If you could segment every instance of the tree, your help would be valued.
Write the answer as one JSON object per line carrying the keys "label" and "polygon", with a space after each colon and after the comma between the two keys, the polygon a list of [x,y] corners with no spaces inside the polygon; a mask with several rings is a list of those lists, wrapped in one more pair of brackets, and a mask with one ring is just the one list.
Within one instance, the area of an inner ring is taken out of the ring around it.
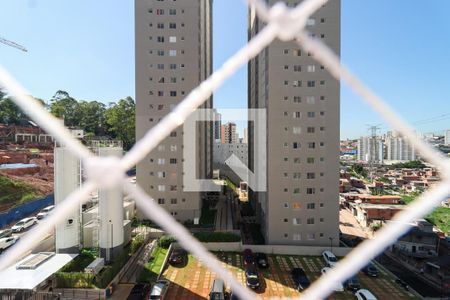
{"label": "tree", "polygon": [[18,124],[27,117],[25,115],[18,106],[8,97],[7,97],[3,94],[1,99],[0,97],[0,123],[9,124]]}
{"label": "tree", "polygon": [[55,116],[64,120],[64,125],[69,126],[79,126],[81,118],[81,112],[77,105],[79,105],[78,101],[71,97],[67,92],[63,91],[57,91],[51,100],[50,108],[50,112]]}
{"label": "tree", "polygon": [[76,115],[81,117],[78,124],[79,127],[84,129],[86,133],[91,133],[96,136],[100,136],[105,134],[106,128],[105,116],[106,108],[105,104],[95,101],[88,102],[86,101],[80,101],[77,107],[78,113],[77,111]]}
{"label": "tree", "polygon": [[106,123],[108,126],[108,132],[113,136],[111,137],[117,138],[123,141],[124,149],[128,150],[134,145],[135,141],[135,101],[130,97],[124,98],[126,99],[121,99],[118,103],[111,106],[106,110]]}

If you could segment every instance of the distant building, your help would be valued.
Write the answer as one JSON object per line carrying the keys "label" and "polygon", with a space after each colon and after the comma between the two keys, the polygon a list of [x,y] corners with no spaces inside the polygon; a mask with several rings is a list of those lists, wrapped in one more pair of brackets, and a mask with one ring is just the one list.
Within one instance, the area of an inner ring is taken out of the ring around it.
{"label": "distant building", "polygon": [[383,142],[380,137],[361,137],[358,141],[357,147],[358,149],[357,159],[364,162],[371,163],[383,163],[384,151]]}
{"label": "distant building", "polygon": [[243,143],[247,144],[248,142],[248,129],[246,128],[244,128],[243,133]]}
{"label": "distant building", "polygon": [[444,144],[446,145],[450,145],[450,130],[446,130],[444,136]]}
{"label": "distant building", "polygon": [[399,253],[408,256],[417,258],[438,257],[438,246],[439,236],[433,232],[433,225],[428,222],[424,220],[418,220],[413,228],[406,234],[401,237],[397,241],[392,247],[392,251],[395,253]]}
{"label": "distant building", "polygon": [[220,142],[221,138],[221,114],[219,113],[214,109],[214,118],[213,137],[215,142]]}
{"label": "distant building", "polygon": [[234,144],[238,142],[237,138],[236,125],[235,123],[230,123],[230,122],[223,125],[221,125],[221,133],[222,131],[221,142],[223,144]]}
{"label": "distant building", "polygon": [[396,133],[388,133],[387,137],[385,142],[387,155],[386,159],[389,161],[411,161],[416,160],[416,154],[414,146],[406,139],[400,136]]}

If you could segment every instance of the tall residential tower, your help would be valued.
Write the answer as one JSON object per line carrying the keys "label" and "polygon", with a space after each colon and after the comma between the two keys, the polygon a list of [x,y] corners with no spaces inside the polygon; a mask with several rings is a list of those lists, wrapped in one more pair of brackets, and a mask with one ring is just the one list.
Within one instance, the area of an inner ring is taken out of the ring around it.
{"label": "tall residential tower", "polygon": [[[180,1],[146,0],[135,0],[136,83],[136,123],[137,139],[141,138],[178,104],[188,93],[210,75],[212,67],[212,0],[184,0]],[[137,182],[141,187],[178,220],[194,220],[200,218],[201,192],[183,192],[183,127],[180,126],[143,160],[137,166]],[[197,122],[196,158],[197,165],[196,178],[201,179],[210,178],[212,174],[212,126],[207,122]],[[209,99],[201,108],[212,108],[212,99]]]}
{"label": "tall residential tower", "polygon": [[[268,160],[264,162],[267,167],[267,192],[251,192],[250,199],[260,219],[262,230],[268,244],[319,245],[339,245],[339,202],[338,198],[340,101],[340,83],[330,75],[328,71],[308,53],[301,49],[295,41],[283,42],[276,40],[248,64],[248,107],[266,109],[267,131],[263,133],[256,132],[253,122],[249,122],[248,138],[249,148],[249,168],[254,170],[253,150],[259,151],[255,146],[255,134],[265,134],[267,139],[266,151]],[[339,55],[340,51],[340,0],[327,3],[307,21],[307,29],[311,35],[325,43]],[[249,38],[254,37],[266,25],[255,15],[255,10],[251,8],[249,12]],[[287,0],[286,4],[292,7],[302,1]],[[273,5],[277,0],[268,0],[268,4]]]}

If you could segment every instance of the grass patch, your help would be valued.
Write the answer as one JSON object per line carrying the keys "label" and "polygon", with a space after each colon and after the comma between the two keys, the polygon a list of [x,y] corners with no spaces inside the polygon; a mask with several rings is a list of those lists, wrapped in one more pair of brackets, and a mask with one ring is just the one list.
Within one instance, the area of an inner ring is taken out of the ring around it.
{"label": "grass patch", "polygon": [[19,181],[15,181],[5,176],[0,175],[0,210],[6,210],[10,208],[30,201],[38,198],[42,196],[35,188],[25,183]]}
{"label": "grass patch", "polygon": [[148,263],[146,264],[145,265],[139,277],[138,281],[141,282],[151,282],[151,283],[156,281],[160,271],[163,263],[168,251],[168,249],[160,248],[162,247],[157,246],[153,252],[150,258]]}
{"label": "grass patch", "polygon": [[446,234],[450,232],[450,208],[440,207],[438,207],[430,214],[426,217],[426,220],[431,223],[437,227]]}

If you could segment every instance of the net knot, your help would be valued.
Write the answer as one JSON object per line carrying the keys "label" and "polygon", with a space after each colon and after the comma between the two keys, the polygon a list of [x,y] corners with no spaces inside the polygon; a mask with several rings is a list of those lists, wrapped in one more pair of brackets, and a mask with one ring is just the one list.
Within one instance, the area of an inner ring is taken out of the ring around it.
{"label": "net knot", "polygon": [[86,160],[85,165],[86,174],[88,179],[93,181],[97,183],[101,188],[112,188],[116,186],[121,186],[123,181],[125,177],[125,171],[121,166],[120,159],[116,157],[111,156],[109,157],[92,157]]}

